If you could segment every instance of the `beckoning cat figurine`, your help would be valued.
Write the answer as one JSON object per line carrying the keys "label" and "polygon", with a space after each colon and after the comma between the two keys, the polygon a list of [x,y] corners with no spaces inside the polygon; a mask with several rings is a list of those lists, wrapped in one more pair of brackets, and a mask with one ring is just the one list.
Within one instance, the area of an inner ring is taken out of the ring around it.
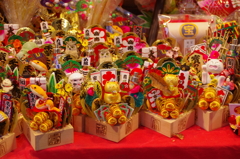
{"label": "beckoning cat figurine", "polygon": [[221,74],[223,72],[224,68],[223,64],[221,59],[216,59],[219,57],[219,53],[217,51],[213,51],[210,56],[213,58],[209,59],[208,60],[206,64],[202,66],[203,71],[202,72],[202,82],[203,84],[207,84],[211,82],[211,80],[210,75],[214,75],[214,78],[218,80],[218,82],[217,86],[222,86],[224,81],[225,81],[226,77],[225,76]]}
{"label": "beckoning cat figurine", "polygon": [[11,80],[7,79],[4,79],[1,84],[1,86],[3,90],[5,93],[9,93],[13,88],[13,86]]}
{"label": "beckoning cat figurine", "polygon": [[104,86],[105,93],[104,94],[104,101],[109,104],[115,104],[121,102],[121,97],[120,92],[119,94],[120,88],[118,82],[114,81],[107,81],[105,85]]}

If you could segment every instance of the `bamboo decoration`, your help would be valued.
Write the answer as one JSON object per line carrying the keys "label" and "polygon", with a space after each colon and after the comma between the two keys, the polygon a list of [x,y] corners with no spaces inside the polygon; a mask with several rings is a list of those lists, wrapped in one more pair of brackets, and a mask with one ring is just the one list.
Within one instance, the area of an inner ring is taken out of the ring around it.
{"label": "bamboo decoration", "polygon": [[1,6],[4,12],[9,24],[19,24],[20,27],[26,27],[30,26],[30,23],[33,16],[38,10],[40,3],[40,1],[38,0],[3,0],[5,1],[0,1]]}

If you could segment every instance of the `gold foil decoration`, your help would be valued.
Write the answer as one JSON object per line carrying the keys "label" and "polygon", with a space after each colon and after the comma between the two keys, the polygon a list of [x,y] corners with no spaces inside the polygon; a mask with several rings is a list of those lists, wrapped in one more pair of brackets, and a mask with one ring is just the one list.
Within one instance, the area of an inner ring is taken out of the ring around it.
{"label": "gold foil decoration", "polygon": [[57,18],[57,17],[56,13],[52,12],[54,13],[49,13],[48,9],[45,7],[41,6],[38,13],[41,18],[45,21],[52,21]]}
{"label": "gold foil decoration", "polygon": [[182,140],[184,139],[184,135],[179,133],[175,133],[177,134],[174,134],[174,136]]}
{"label": "gold foil decoration", "polygon": [[19,29],[18,30],[16,34],[17,35],[21,34],[23,32],[28,31],[34,34],[36,33],[30,28],[28,27],[23,27]]}
{"label": "gold foil decoration", "polygon": [[74,12],[72,13],[64,12],[60,14],[60,18],[66,19],[70,24],[71,25],[73,29],[78,29],[79,28],[78,24],[79,26],[79,20],[78,13]]}
{"label": "gold foil decoration", "polygon": [[71,27],[71,26],[68,20],[61,18],[57,18],[59,19],[55,19],[52,23],[52,27],[53,26],[55,30],[59,30],[68,31]]}

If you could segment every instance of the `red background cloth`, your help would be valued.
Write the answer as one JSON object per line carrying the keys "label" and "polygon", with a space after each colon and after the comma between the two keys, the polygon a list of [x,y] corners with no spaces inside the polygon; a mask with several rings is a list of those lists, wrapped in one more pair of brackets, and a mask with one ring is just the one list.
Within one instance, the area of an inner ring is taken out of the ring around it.
{"label": "red background cloth", "polygon": [[17,149],[1,158],[6,159],[34,159],[38,158],[45,159],[69,159],[73,158],[90,159],[130,159],[151,159],[155,158],[170,159],[176,158],[177,159],[228,159],[236,159],[240,158],[240,136],[235,135],[232,131],[229,126],[227,126],[208,132],[196,125],[182,132],[184,136],[183,140],[174,137],[170,138],[142,126],[118,143],[106,140],[99,137],[83,133],[74,132],[74,143],[38,151],[34,151],[23,134],[17,138]]}

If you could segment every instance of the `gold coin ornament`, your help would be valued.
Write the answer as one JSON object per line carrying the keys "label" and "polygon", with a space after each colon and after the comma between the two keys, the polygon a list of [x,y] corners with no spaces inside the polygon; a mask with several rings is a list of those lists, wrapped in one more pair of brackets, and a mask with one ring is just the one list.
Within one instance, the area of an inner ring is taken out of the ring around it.
{"label": "gold coin ornament", "polygon": [[58,18],[54,20],[53,19],[52,25],[55,30],[59,30],[68,31],[71,27],[71,26],[68,20],[67,20],[63,18]]}
{"label": "gold coin ornament", "polygon": [[19,29],[16,34],[17,35],[21,36],[23,39],[22,40],[27,42],[28,41],[34,39],[35,39],[35,33],[31,28],[25,27],[23,27]]}

